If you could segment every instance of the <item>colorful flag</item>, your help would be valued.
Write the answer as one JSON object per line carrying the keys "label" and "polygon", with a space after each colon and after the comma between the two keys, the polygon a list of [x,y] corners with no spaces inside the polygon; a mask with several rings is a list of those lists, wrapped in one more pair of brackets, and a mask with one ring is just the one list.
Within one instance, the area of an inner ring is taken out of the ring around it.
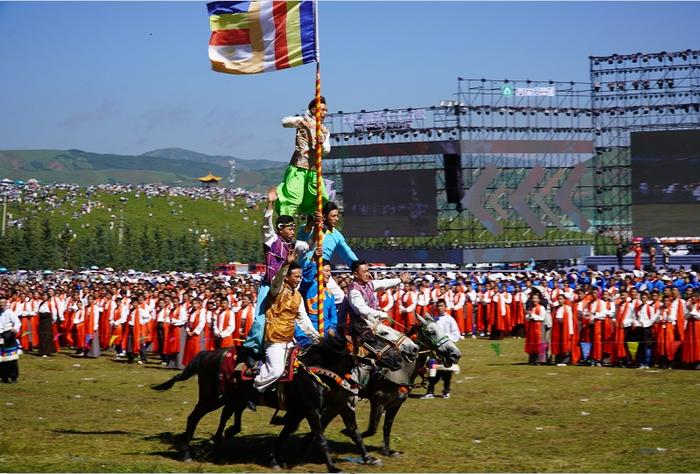
{"label": "colorful flag", "polygon": [[253,0],[251,1],[215,1],[207,4],[212,32],[209,43],[209,56],[213,69],[219,72],[235,74],[252,74],[273,71],[298,66],[318,60],[314,1],[303,1]]}

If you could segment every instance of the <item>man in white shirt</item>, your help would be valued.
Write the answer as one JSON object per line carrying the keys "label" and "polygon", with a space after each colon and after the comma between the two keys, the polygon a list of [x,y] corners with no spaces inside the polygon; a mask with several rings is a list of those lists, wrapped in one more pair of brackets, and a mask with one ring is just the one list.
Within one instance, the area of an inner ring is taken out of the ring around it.
{"label": "man in white shirt", "polygon": [[378,308],[378,304],[376,292],[383,290],[391,289],[397,286],[401,283],[408,283],[411,276],[407,273],[402,273],[399,278],[395,278],[378,280],[372,280],[372,276],[365,261],[359,260],[352,263],[352,269],[354,280],[351,284],[348,295],[351,317],[364,319],[370,327],[382,320],[388,319],[388,314]]}
{"label": "man in white shirt", "polygon": [[[458,342],[461,336],[458,325],[452,316],[447,313],[447,306],[444,299],[439,299],[436,304],[437,315],[435,318],[437,323],[440,327],[450,338],[454,342]],[[450,398],[450,389],[452,374],[452,370],[437,370],[435,376],[429,377],[429,385],[426,393],[421,399],[431,399],[435,398],[434,391],[436,385],[442,378],[443,382],[443,398]],[[433,359],[432,364],[436,363]]]}

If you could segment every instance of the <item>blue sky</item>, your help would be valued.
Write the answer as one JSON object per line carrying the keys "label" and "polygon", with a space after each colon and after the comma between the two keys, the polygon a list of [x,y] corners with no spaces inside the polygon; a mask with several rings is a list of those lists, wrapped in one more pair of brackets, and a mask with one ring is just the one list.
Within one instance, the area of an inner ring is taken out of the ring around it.
{"label": "blue sky", "polygon": [[[78,148],[94,152],[136,154],[163,147],[182,147],[206,153],[288,161],[294,133],[280,127],[280,117],[302,111],[314,93],[314,65],[261,75],[235,76],[211,72],[207,55],[209,28],[205,2],[1,2],[0,7],[0,149]],[[547,2],[321,2],[320,25],[323,90],[331,111],[427,106],[452,97],[458,76],[469,77],[588,81],[588,55],[698,49],[700,2],[593,2],[569,3]]]}

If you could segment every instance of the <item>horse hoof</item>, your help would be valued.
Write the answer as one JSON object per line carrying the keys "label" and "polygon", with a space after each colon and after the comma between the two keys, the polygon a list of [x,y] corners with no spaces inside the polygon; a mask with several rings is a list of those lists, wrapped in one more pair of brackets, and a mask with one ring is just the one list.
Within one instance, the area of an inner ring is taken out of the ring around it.
{"label": "horse hoof", "polygon": [[380,451],[382,455],[389,457],[398,457],[402,454],[400,452],[389,449],[384,449]]}
{"label": "horse hoof", "polygon": [[342,434],[348,437],[353,438],[353,432],[350,430],[346,428],[345,427],[342,431],[341,429],[341,434]]}
{"label": "horse hoof", "polygon": [[382,466],[383,464],[381,460],[372,456],[367,456],[366,460],[365,458],[363,464],[368,465],[378,466]]}
{"label": "horse hoof", "polygon": [[189,453],[186,453],[183,457],[183,461],[186,463],[192,463],[193,461]]}

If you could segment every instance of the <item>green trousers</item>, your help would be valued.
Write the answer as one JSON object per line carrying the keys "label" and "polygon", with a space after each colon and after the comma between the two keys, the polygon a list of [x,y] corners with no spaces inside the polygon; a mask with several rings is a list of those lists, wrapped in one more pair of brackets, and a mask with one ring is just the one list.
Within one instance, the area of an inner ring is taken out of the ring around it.
{"label": "green trousers", "polygon": [[[287,169],[284,176],[283,182],[277,186],[277,193],[276,210],[279,215],[287,215],[291,216],[304,215],[314,215],[317,208],[316,202],[317,196],[317,175],[316,171],[297,167],[290,164]],[[328,196],[325,188],[325,184],[322,182],[321,194],[324,205],[328,200]]]}

